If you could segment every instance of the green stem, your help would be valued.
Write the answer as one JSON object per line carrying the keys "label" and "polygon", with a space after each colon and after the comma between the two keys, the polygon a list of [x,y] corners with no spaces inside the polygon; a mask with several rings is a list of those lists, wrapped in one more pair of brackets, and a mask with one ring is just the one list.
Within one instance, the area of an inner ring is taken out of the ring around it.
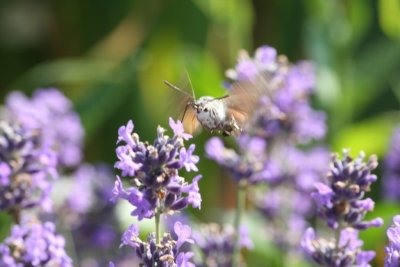
{"label": "green stem", "polygon": [[157,210],[155,216],[155,227],[156,241],[157,245],[159,244],[160,240],[160,213],[158,209]]}
{"label": "green stem", "polygon": [[13,219],[16,224],[20,224],[21,218],[21,211],[19,207],[16,207],[16,208],[9,210],[9,214],[11,215]]}
{"label": "green stem", "polygon": [[239,182],[238,187],[237,195],[236,210],[234,221],[235,235],[234,245],[233,256],[233,266],[235,267],[239,267],[240,265],[240,254],[239,237],[241,218],[243,213],[245,209],[246,195],[246,182],[242,180],[242,181]]}

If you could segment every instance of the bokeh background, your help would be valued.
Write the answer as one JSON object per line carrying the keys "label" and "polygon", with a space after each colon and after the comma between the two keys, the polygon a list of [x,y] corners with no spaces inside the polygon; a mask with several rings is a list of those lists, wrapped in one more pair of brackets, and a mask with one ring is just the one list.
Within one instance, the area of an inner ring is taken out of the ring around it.
{"label": "bokeh background", "polygon": [[[167,127],[168,116],[176,116],[171,92],[161,81],[165,79],[183,86],[187,83],[186,72],[190,76],[196,95],[220,96],[224,94],[222,86],[225,70],[235,65],[238,51],[243,48],[252,53],[256,47],[265,44],[275,47],[279,53],[287,55],[291,63],[304,59],[315,61],[318,81],[313,106],[326,112],[329,131],[325,142],[332,151],[339,151],[344,147],[349,147],[356,153],[363,149],[367,154],[376,153],[381,160],[387,151],[392,130],[399,123],[400,83],[400,2],[396,0],[307,0],[301,1],[279,0],[150,0],[146,1],[134,0],[88,0],[84,1],[2,0],[0,6],[0,95],[2,100],[11,90],[22,90],[28,95],[38,88],[57,87],[73,101],[85,127],[85,157],[90,162],[114,163],[116,159],[114,151],[118,127],[132,119],[136,130],[144,140],[153,140],[157,124]],[[235,203],[234,186],[213,162],[203,157],[198,168],[204,177],[200,184],[203,201],[202,211],[193,211],[193,216],[201,221],[214,220],[219,210],[233,208]],[[378,182],[373,188],[372,196],[378,201],[373,217],[382,216],[388,224],[394,214],[400,213],[400,204],[383,201],[381,186]],[[378,251],[376,266],[382,265],[386,240],[384,228],[364,233],[367,248],[372,248]],[[279,267],[279,254],[269,253],[264,246],[255,248],[248,258],[254,259],[249,266],[264,266],[269,260]],[[204,156],[204,142],[212,136],[203,132],[195,138],[198,154]]]}

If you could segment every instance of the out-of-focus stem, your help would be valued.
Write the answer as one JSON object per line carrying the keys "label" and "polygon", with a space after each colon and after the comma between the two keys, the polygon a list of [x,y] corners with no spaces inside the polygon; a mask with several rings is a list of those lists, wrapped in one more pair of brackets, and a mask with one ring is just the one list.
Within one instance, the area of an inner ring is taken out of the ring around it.
{"label": "out-of-focus stem", "polygon": [[17,207],[9,211],[9,213],[12,217],[14,221],[16,224],[20,224],[21,218],[21,212],[20,208]]}
{"label": "out-of-focus stem", "polygon": [[155,227],[156,241],[157,245],[159,244],[160,240],[160,213],[158,209],[155,215]]}
{"label": "out-of-focus stem", "polygon": [[241,218],[245,208],[246,196],[246,181],[242,180],[238,183],[236,210],[234,221],[235,235],[234,245],[233,258],[233,266],[235,267],[239,267],[241,258],[239,240]]}

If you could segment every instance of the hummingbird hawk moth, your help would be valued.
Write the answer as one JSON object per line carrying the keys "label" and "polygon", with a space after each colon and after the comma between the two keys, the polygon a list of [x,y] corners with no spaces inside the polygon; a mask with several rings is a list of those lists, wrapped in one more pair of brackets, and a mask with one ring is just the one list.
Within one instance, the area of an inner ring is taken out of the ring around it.
{"label": "hummingbird hawk moth", "polygon": [[203,96],[197,99],[192,88],[192,94],[185,91],[165,80],[163,81],[167,86],[180,93],[184,104],[184,108],[181,121],[185,126],[185,130],[189,133],[194,133],[200,125],[205,129],[212,132],[219,132],[226,136],[237,135],[241,132],[245,124],[258,105],[259,100],[263,95],[265,91],[259,83],[254,80],[243,82],[235,82],[230,85],[230,93],[226,95],[219,97]]}

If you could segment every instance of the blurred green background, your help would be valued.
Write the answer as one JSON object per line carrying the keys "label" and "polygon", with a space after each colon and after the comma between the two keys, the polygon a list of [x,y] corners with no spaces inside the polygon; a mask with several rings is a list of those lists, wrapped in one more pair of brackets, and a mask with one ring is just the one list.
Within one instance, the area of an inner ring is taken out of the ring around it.
{"label": "blurred green background", "polygon": [[[132,119],[136,130],[145,141],[153,139],[157,125],[168,126],[168,116],[176,116],[170,91],[161,81],[165,79],[179,84],[188,72],[197,95],[221,96],[224,92],[221,86],[225,70],[234,66],[238,51],[243,48],[252,53],[256,47],[265,44],[275,47],[279,53],[287,55],[292,62],[308,58],[316,63],[318,78],[317,91],[313,100],[314,106],[327,112],[329,132],[326,141],[330,148],[336,151],[350,146],[355,154],[362,149],[368,154],[375,153],[382,159],[386,151],[392,129],[399,121],[400,79],[400,0],[307,0],[301,1],[279,0],[147,0],[95,0],[44,1],[36,0],[1,0],[0,8],[0,95],[3,99],[11,90],[20,90],[29,94],[37,88],[57,87],[72,99],[86,129],[85,150],[89,162],[104,161],[112,164],[115,160],[114,150],[118,127]],[[224,177],[215,164],[203,157],[199,168],[205,177],[200,184],[203,197],[203,210],[193,215],[203,220],[211,220],[218,208],[234,207],[234,194],[220,194],[223,188],[228,193],[231,186],[229,177]],[[384,257],[383,246],[386,241],[383,229],[366,232],[366,246],[378,250],[378,261]],[[400,212],[399,205],[379,202],[374,216],[380,215],[389,221],[392,215]],[[203,144],[211,135],[204,132],[195,138],[198,145],[197,154],[204,156]],[[374,185],[375,197],[381,199],[380,185]],[[272,254],[256,249],[256,255]]]}

